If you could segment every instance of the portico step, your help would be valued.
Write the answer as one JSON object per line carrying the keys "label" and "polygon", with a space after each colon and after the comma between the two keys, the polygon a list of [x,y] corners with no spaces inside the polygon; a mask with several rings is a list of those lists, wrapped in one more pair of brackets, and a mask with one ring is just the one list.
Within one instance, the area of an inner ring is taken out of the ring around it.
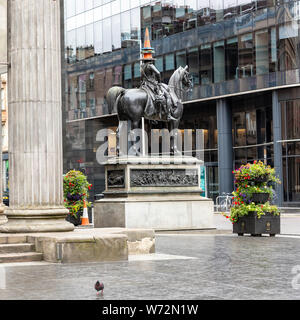
{"label": "portico step", "polygon": [[23,253],[10,253],[0,254],[0,263],[4,263],[21,262],[25,262],[42,261],[43,259],[43,255],[42,253],[30,252],[27,252]]}
{"label": "portico step", "polygon": [[21,235],[12,235],[0,234],[0,244],[15,244],[26,243],[27,241],[27,236]]}
{"label": "portico step", "polygon": [[35,246],[34,244],[26,243],[19,243],[15,244],[0,244],[0,254],[11,253],[17,253],[32,252],[35,250]]}

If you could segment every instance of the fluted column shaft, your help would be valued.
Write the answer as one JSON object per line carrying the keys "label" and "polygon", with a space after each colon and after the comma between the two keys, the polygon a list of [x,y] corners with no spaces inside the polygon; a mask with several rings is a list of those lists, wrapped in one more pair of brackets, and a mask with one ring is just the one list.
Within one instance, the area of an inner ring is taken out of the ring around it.
{"label": "fluted column shaft", "polygon": [[[63,220],[67,212],[63,205],[62,164],[62,122],[61,99],[61,56],[60,33],[60,1],[54,0],[8,0],[8,58],[10,65],[8,76],[9,87],[8,96],[9,141],[10,181],[10,208],[6,213],[9,220],[7,228],[11,225],[14,232],[33,231],[55,231],[71,229],[70,225]],[[16,227],[17,219],[26,219],[26,228]],[[52,225],[47,227],[44,223],[59,224],[55,219],[59,219],[61,224],[55,230]],[[32,226],[41,223],[42,227],[28,227],[32,222]]]}

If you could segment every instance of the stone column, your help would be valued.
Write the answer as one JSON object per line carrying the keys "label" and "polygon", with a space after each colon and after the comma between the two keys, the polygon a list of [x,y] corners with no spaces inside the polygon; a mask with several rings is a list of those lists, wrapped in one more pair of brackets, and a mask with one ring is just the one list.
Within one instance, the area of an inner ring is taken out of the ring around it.
{"label": "stone column", "polygon": [[[0,130],[0,225],[7,223],[7,221],[8,221],[6,216],[4,213],[4,211],[6,207],[3,203],[3,183],[2,178],[3,180],[3,176],[2,163],[3,165],[2,156],[2,110],[0,110],[0,125],[1,123]],[[2,84],[1,73],[0,76],[0,89],[1,91]]]}
{"label": "stone column", "polygon": [[225,99],[217,100],[217,116],[218,138],[218,161],[219,190],[219,194],[222,195],[222,193],[231,193],[233,190],[233,173],[232,175],[233,167],[233,156],[232,133],[232,112],[230,107]]}
{"label": "stone column", "polygon": [[275,89],[272,93],[272,106],[273,124],[273,128],[274,150],[274,166],[277,177],[281,180],[282,184],[276,184],[275,189],[277,196],[276,205],[282,206],[283,198],[283,175],[282,168],[283,164],[282,159],[282,144],[278,141],[282,140],[282,136],[281,115],[281,107],[278,98],[278,93]]}
{"label": "stone column", "polygon": [[60,1],[50,0],[8,0],[8,60],[10,64],[8,75],[8,83],[9,152],[10,170],[9,174],[10,186],[10,206],[5,212],[8,218],[8,223],[0,227],[0,232],[37,232],[70,231],[74,229],[73,225],[67,222],[65,218],[68,212],[63,205],[62,139],[61,81],[60,8]]}

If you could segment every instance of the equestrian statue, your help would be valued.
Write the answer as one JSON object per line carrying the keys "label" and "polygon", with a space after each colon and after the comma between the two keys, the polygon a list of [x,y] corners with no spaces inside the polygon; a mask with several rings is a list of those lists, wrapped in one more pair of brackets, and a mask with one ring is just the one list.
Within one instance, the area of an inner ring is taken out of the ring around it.
{"label": "equestrian statue", "polygon": [[176,133],[183,114],[183,107],[182,100],[184,91],[189,90],[192,86],[192,82],[189,75],[188,66],[184,68],[180,67],[174,72],[169,81],[168,85],[161,82],[161,76],[154,64],[155,59],[152,56],[155,49],[151,48],[148,27],[146,30],[144,48],[142,49],[141,70],[141,84],[140,88],[129,89],[125,89],[121,87],[115,86],[109,89],[106,96],[110,112],[116,109],[119,120],[119,126],[117,132],[117,142],[119,140],[122,124],[126,121],[131,121],[131,130],[140,128],[142,117],[149,120],[160,121],[167,123],[169,131],[175,133],[171,137],[171,155],[181,154],[177,147],[177,140]]}

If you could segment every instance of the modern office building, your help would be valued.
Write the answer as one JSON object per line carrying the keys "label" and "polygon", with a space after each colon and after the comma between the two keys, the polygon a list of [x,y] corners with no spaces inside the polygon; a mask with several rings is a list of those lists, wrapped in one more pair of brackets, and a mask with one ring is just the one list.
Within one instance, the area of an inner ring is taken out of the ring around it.
{"label": "modern office building", "polygon": [[[245,163],[260,160],[275,167],[283,182],[277,191],[279,205],[284,206],[300,206],[300,33],[300,1],[274,0],[164,0],[158,1],[136,0],[65,0],[64,36],[65,46],[65,87],[64,106],[65,122],[64,171],[71,169],[84,169],[93,187],[93,194],[101,193],[104,188],[104,168],[96,162],[96,151],[100,144],[96,139],[97,131],[103,128],[116,129],[118,122],[116,114],[108,110],[105,94],[112,85],[120,85],[126,88],[138,87],[140,82],[140,46],[146,27],[150,29],[152,44],[155,50],[156,65],[166,83],[176,68],[188,64],[195,88],[184,99],[184,115],[180,125],[181,129],[204,129],[204,154],[207,185],[207,196],[215,199],[217,195],[234,190],[232,170]],[[109,139],[109,154],[115,154],[115,139],[113,135]],[[155,124],[147,123],[147,128],[158,128]]]}

